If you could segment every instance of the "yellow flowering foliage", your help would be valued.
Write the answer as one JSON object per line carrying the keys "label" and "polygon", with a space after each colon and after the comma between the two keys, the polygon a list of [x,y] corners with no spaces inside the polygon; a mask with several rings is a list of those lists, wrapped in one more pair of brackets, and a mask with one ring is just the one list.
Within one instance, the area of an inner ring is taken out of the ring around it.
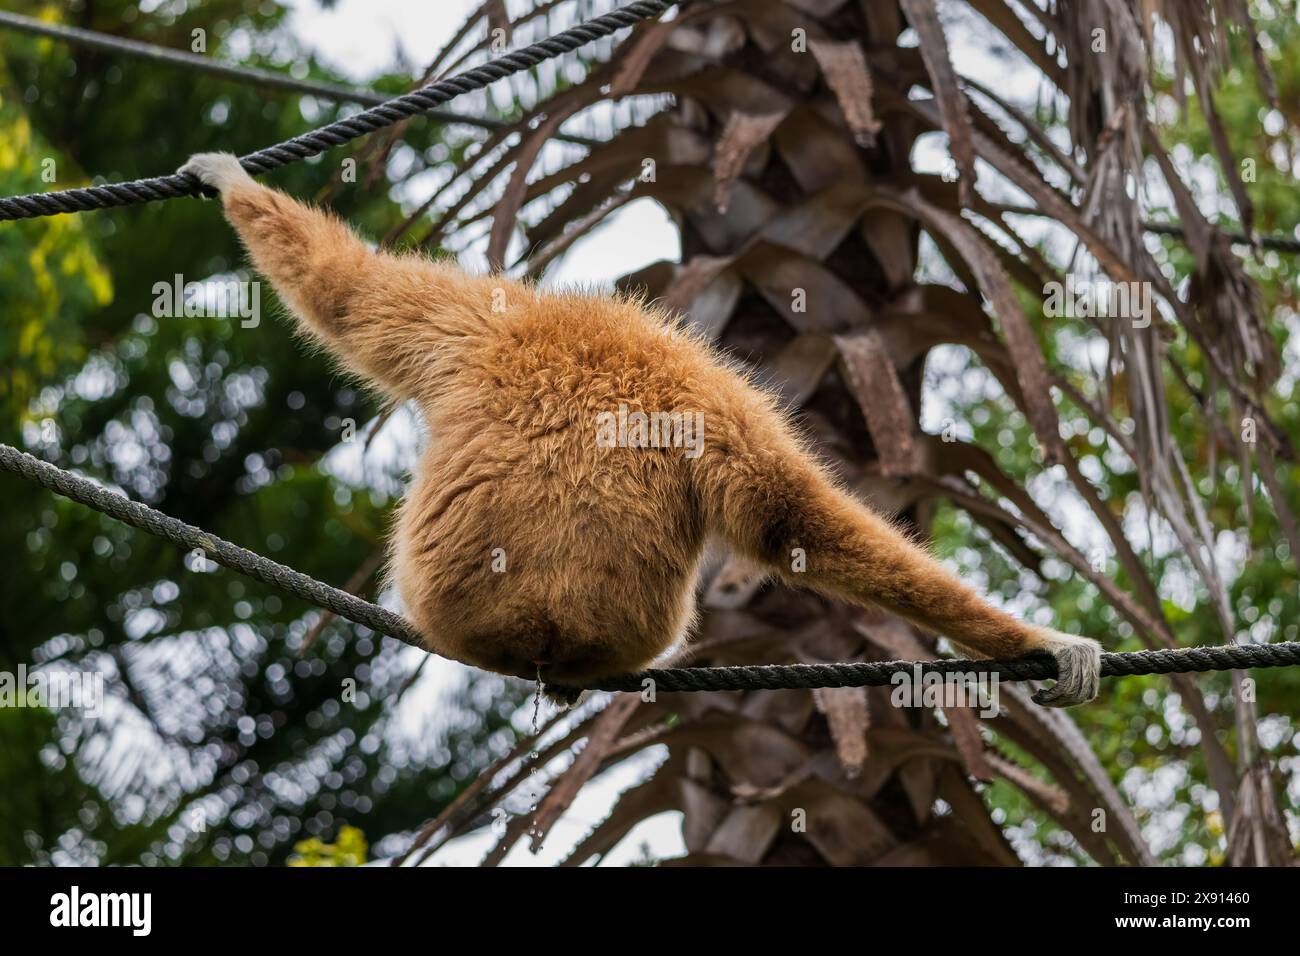
{"label": "yellow flowering foliage", "polygon": [[336,842],[332,844],[326,843],[317,838],[312,838],[295,843],[294,854],[288,861],[288,866],[301,867],[346,867],[363,865],[366,861],[368,845],[363,832],[360,828],[344,825],[340,829]]}
{"label": "yellow flowering foliage", "polygon": [[[0,363],[0,407],[13,419],[22,417],[28,403],[42,385],[78,367],[85,356],[84,321],[89,313],[112,302],[113,290],[110,274],[99,258],[93,239],[81,216],[61,215],[0,225]],[[70,184],[57,172],[59,161],[35,134],[24,111],[9,97],[0,91],[0,195],[11,195],[65,188]]]}

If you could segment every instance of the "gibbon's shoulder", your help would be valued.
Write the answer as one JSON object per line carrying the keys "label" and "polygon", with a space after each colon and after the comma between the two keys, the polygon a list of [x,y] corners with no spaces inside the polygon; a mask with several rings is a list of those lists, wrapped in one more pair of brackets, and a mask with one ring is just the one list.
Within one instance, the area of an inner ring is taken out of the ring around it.
{"label": "gibbon's shoulder", "polygon": [[617,359],[641,366],[712,363],[716,357],[710,344],[684,320],[638,295],[584,287],[541,289],[530,284],[514,283],[503,288],[508,305],[501,312],[500,330],[518,347],[551,352],[561,351],[602,364],[601,359]]}

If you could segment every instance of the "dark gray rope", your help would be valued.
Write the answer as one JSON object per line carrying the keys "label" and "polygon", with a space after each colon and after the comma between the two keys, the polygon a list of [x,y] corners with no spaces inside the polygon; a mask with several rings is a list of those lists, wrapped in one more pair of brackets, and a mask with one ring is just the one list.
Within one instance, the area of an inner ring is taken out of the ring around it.
{"label": "dark gray rope", "polygon": [[[640,692],[650,686],[657,692],[681,692],[766,689],[805,689],[891,685],[894,674],[933,673],[944,675],[996,674],[1000,679],[1013,681],[1054,679],[1057,675],[1056,661],[1047,655],[1006,661],[948,659],[920,662],[904,661],[650,669],[634,674],[600,680],[583,689]],[[1300,642],[1268,644],[1230,645],[1102,654],[1101,676],[1123,676],[1196,672],[1300,665]],[[561,694],[570,688],[555,686],[550,689]]]}
{"label": "dark gray rope", "polygon": [[[215,562],[410,645],[426,650],[416,629],[401,616],[222,539],[8,445],[0,444],[0,468],[188,550],[201,549]],[[597,681],[581,689],[548,685],[552,692],[591,690],[642,692],[650,684],[657,692],[827,688],[889,685],[896,673],[995,674],[1008,681],[1055,679],[1056,661],[1048,656],[1009,661],[960,660],[908,661],[654,669]],[[1102,654],[1102,676],[1178,673],[1300,665],[1300,642],[1259,645],[1232,645]]]}
{"label": "dark gray rope", "polygon": [[[318,129],[240,158],[241,165],[252,175],[258,175],[319,153],[403,120],[427,112],[460,95],[486,87],[492,83],[663,13],[675,0],[639,0],[458,75],[434,83]],[[192,173],[174,174],[129,182],[13,197],[0,198],[0,221],[55,215],[210,193]]]}
{"label": "dark gray rope", "polygon": [[[311,95],[337,102],[353,102],[368,106],[383,105],[391,98],[388,94],[316,81],[302,80],[274,71],[225,63],[207,56],[66,25],[49,23],[19,14],[0,11],[0,26],[96,50],[202,71],[222,78],[290,92]],[[444,122],[465,124],[496,131],[511,125],[503,120],[460,113],[449,110],[433,109],[424,112],[427,117]],[[599,141],[557,132],[554,138],[589,146]]]}
{"label": "dark gray rope", "polygon": [[65,497],[189,550],[200,549],[217,563],[286,592],[352,621],[417,647],[422,647],[418,631],[401,616],[222,539],[203,530],[104,488],[95,483],[5,444],[0,444],[0,468],[40,485]]}
{"label": "dark gray rope", "polygon": [[[316,96],[336,102],[353,102],[368,106],[384,104],[391,97],[380,93],[333,84],[299,79],[269,70],[224,63],[207,56],[66,25],[47,22],[15,13],[0,10],[0,26],[100,51],[194,69],[228,79],[253,82],[261,86]],[[475,123],[476,119],[444,114],[446,118]]]}

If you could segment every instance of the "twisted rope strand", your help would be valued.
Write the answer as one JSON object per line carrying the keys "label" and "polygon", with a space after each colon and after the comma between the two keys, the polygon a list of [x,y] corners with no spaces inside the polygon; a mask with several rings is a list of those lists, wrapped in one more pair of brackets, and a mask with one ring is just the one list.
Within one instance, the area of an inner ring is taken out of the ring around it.
{"label": "twisted rope strand", "polygon": [[[369,90],[310,80],[300,80],[288,75],[269,70],[226,63],[207,56],[66,25],[50,23],[16,13],[0,11],[0,26],[101,51],[198,70],[226,79],[289,92],[311,95],[337,102],[352,102],[367,106],[383,105],[390,99],[389,95]],[[437,109],[425,111],[425,116],[443,122],[464,124],[495,131],[504,129],[511,124],[503,120]],[[597,145],[597,140],[557,132],[554,138],[587,146]]]}
{"label": "twisted rope strand", "polygon": [[[240,158],[244,170],[255,176],[308,157],[416,115],[426,113],[460,95],[483,88],[500,79],[525,70],[663,13],[675,0],[639,0],[465,72],[392,99],[357,114]],[[0,198],[0,222],[83,211],[210,193],[192,173],[175,173],[128,182],[12,197]]]}
{"label": "twisted rope strand", "polygon": [[[0,444],[0,468],[63,496],[186,549],[201,548],[218,563],[404,643],[427,651],[416,629],[401,616],[222,539],[8,445]],[[896,673],[993,674],[1010,681],[1056,678],[1056,662],[1047,656],[1008,661],[961,660],[907,661],[653,669],[597,681],[583,688],[551,688],[557,690],[643,691],[649,681],[656,691],[672,692],[874,686],[889,685]],[[1104,677],[1300,665],[1300,642],[1259,645],[1233,645],[1103,654],[1101,672]]]}
{"label": "twisted rope strand", "polygon": [[208,532],[109,490],[95,483],[5,444],[0,444],[0,468],[141,530],[169,541],[187,550],[201,549],[217,563],[333,612],[340,616],[416,647],[423,647],[417,630],[399,615],[220,538]]}
{"label": "twisted rope strand", "polygon": [[[194,69],[228,79],[254,82],[261,86],[316,96],[339,102],[352,102],[369,106],[380,105],[390,99],[386,94],[329,83],[299,79],[269,70],[226,63],[207,56],[72,26],[49,22],[7,11],[0,11],[0,26],[18,31],[100,51]],[[478,121],[471,117],[463,121],[474,123]]]}
{"label": "twisted rope strand", "polygon": [[[652,685],[656,692],[684,692],[769,689],[807,689],[890,685],[897,673],[955,675],[993,674],[1010,681],[1054,679],[1057,675],[1056,661],[1048,656],[1002,661],[950,659],[918,662],[904,661],[650,669],[634,674],[599,680],[581,689],[639,692]],[[1300,641],[1274,644],[1216,646],[1102,654],[1101,676],[1124,676],[1196,672],[1300,665]],[[561,692],[569,688],[552,687]]]}

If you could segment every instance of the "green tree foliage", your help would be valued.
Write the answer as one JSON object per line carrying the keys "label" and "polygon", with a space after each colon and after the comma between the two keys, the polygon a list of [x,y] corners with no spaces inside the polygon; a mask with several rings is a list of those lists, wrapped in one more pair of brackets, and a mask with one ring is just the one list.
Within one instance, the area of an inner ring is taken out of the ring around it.
{"label": "green tree foliage", "polygon": [[359,828],[347,825],[340,827],[337,841],[331,844],[314,837],[297,843],[294,848],[294,854],[288,861],[288,866],[307,867],[342,867],[359,866],[365,863],[368,846],[364,834]]}
{"label": "green tree foliage", "polygon": [[[1163,677],[1150,676],[1107,683],[1107,706],[1084,708],[1072,713],[1110,774],[1135,805],[1140,823],[1154,826],[1159,852],[1170,862],[1194,865],[1221,862],[1222,820],[1198,743],[1201,736]],[[1259,473],[1213,457],[1206,417],[1181,384],[1171,381],[1167,391],[1175,443],[1195,464],[1212,526],[1249,530],[1240,555],[1231,562],[1231,598],[1243,638],[1300,641],[1300,585],[1296,563],[1273,511],[1259,501]],[[1293,132],[1300,121],[1300,69],[1295,56],[1275,52],[1300,50],[1300,30],[1294,7],[1264,2],[1251,7],[1277,83],[1280,115],[1269,105],[1252,70],[1228,70],[1214,98],[1234,152],[1242,160],[1259,232],[1293,236],[1300,220],[1300,194],[1295,190]],[[963,513],[947,506],[935,527],[936,544],[973,579],[983,579],[1008,602],[1029,600],[1049,609],[1065,631],[1102,636],[1109,650],[1140,650],[1131,630],[1094,587],[1057,561],[1046,562],[1047,589],[1012,561]],[[1300,329],[1299,258],[1293,253],[1265,250],[1258,259],[1246,256],[1246,269],[1258,284],[1271,331],[1288,364],[1266,410],[1287,436],[1300,435],[1300,409],[1291,399],[1297,368],[1294,335]],[[949,389],[955,418],[971,424],[976,445],[995,449],[998,465],[1023,485],[1040,469],[1028,423],[1004,397],[994,402],[975,390]],[[1294,833],[1300,801],[1294,777],[1297,723],[1300,719],[1300,669],[1280,668],[1252,673],[1261,721],[1261,746],[1292,779],[1279,790]],[[1221,197],[1229,191],[1218,169],[1204,115],[1191,94],[1183,110],[1174,96],[1172,79],[1165,76],[1157,102],[1165,147],[1173,149],[1187,182],[1207,173]],[[1183,645],[1216,644],[1222,639],[1202,587],[1175,595],[1169,584],[1194,578],[1182,553],[1177,548],[1144,554],[1153,580],[1166,582],[1165,612]],[[1063,407],[1062,422],[1076,429],[1068,441],[1092,480],[1112,499],[1142,499],[1139,475],[1108,453],[1106,435]],[[1015,788],[1000,782],[985,793],[1000,819],[1050,848],[1060,835]],[[1223,746],[1235,756],[1238,743],[1232,731],[1233,696],[1228,673],[1219,672],[1196,678],[1219,722]],[[1087,334],[1083,321],[1055,318],[1042,342],[1051,361],[1061,362]],[[1205,386],[1206,362],[1182,334],[1168,346],[1188,372],[1194,390]],[[1191,276],[1195,265],[1184,241],[1173,237],[1160,240],[1177,287]],[[1290,502],[1299,500],[1295,469],[1282,462],[1277,474]],[[1222,228],[1240,231],[1232,205],[1220,202]],[[1248,64],[1252,55],[1243,38],[1234,35],[1234,62]],[[957,380],[980,363],[971,354],[965,367],[945,367],[944,375]],[[1152,218],[1176,222],[1179,211],[1171,203]],[[1106,571],[1127,587],[1125,576],[1111,559]],[[1253,483],[1256,499],[1248,513],[1244,486]]]}
{"label": "green tree foliage", "polygon": [[[516,737],[510,723],[522,691],[492,678],[445,699],[432,726],[396,705],[422,655],[385,644],[346,622],[330,623],[303,657],[297,653],[317,617],[313,608],[15,479],[4,478],[5,516],[0,522],[0,669],[21,663],[104,672],[108,700],[99,720],[32,709],[0,710],[0,863],[281,863],[298,840],[331,837],[345,820],[379,836],[407,832],[435,813]],[[195,524],[340,586],[371,560],[390,520],[403,465],[368,456],[362,476],[324,463],[329,452],[356,454],[380,408],[294,338],[266,287],[255,328],[227,318],[154,316],[155,283],[202,280],[242,269],[242,254],[214,204],[181,200],[7,225],[0,231],[0,440],[80,471]],[[0,58],[0,193],[10,195],[174,171],[193,152],[220,149],[243,153],[306,131],[337,116],[340,107],[153,64],[6,33]],[[282,70],[290,60],[318,78],[336,81],[281,29],[283,9],[249,0],[164,5],[145,16],[135,3],[115,0],[90,4],[18,3],[17,11],[188,50],[194,30],[205,30],[209,56],[227,56],[226,39],[237,35],[257,53],[244,61]],[[381,160],[370,181],[363,156],[357,183],[339,183],[341,149],[316,162],[296,163],[270,179],[295,195],[310,196],[339,185],[332,206],[379,235],[401,219]],[[417,171],[434,151],[458,150],[433,123],[409,129],[400,160]],[[395,75],[377,85],[398,93],[411,81]],[[374,597],[374,575],[362,587]]]}

